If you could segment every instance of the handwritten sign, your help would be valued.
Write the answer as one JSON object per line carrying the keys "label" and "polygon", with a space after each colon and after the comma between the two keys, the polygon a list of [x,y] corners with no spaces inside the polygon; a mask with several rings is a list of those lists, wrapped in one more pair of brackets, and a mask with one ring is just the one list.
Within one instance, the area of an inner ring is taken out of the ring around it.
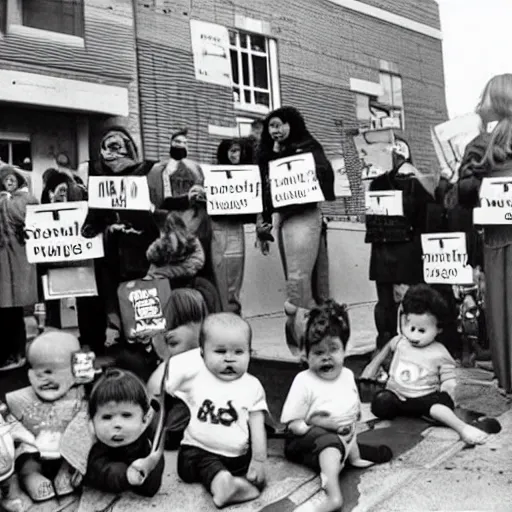
{"label": "handwritten sign", "polygon": [[101,235],[91,239],[81,237],[81,230],[87,214],[88,208],[87,202],[70,202],[39,205],[28,205],[25,224],[26,242],[26,251],[28,262],[33,263],[63,262],[99,258],[104,256],[103,243]]}
{"label": "handwritten sign", "polygon": [[431,284],[458,284],[460,285],[473,283],[473,269],[468,263],[468,257],[466,245],[466,235],[462,232],[454,232],[452,233],[426,234],[421,235],[422,248],[423,254],[423,265],[425,282]]}
{"label": "handwritten sign", "polygon": [[149,211],[151,208],[151,204],[148,185],[146,176],[90,176],[88,181],[89,207],[99,209],[128,210],[136,210]]}
{"label": "handwritten sign", "polygon": [[191,39],[194,58],[195,76],[197,80],[232,88],[232,75],[231,60],[229,48],[229,36],[228,29],[224,26],[197,20],[190,20]]}
{"label": "handwritten sign", "polygon": [[205,186],[207,198],[207,213],[210,215],[222,215],[261,213],[263,209],[262,200],[262,190],[261,179],[259,169],[257,165],[237,166],[222,166],[202,165],[205,178]]}
{"label": "handwritten sign", "polygon": [[499,225],[512,224],[512,177],[497,177],[493,178],[483,178],[480,190],[480,207],[473,210],[473,216],[474,224],[481,225]]}
{"label": "handwritten sign", "polygon": [[293,204],[297,204],[312,203],[324,201],[324,197],[316,174],[316,167],[312,153],[304,153],[271,161],[269,165],[269,173],[271,188],[272,202],[274,207],[281,207]]}
{"label": "handwritten sign", "polygon": [[365,193],[365,213],[368,215],[403,216],[404,215],[403,210],[403,198],[402,191],[396,190],[391,190],[389,191],[370,191]]}

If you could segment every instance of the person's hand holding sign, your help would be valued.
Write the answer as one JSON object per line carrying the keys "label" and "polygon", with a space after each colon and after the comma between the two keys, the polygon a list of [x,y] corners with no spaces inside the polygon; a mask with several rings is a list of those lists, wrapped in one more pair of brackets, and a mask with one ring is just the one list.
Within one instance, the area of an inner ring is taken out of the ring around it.
{"label": "person's hand holding sign", "polygon": [[188,197],[190,202],[192,205],[196,205],[198,203],[205,203],[206,201],[206,192],[203,186],[199,185],[193,185],[190,189],[188,193]]}

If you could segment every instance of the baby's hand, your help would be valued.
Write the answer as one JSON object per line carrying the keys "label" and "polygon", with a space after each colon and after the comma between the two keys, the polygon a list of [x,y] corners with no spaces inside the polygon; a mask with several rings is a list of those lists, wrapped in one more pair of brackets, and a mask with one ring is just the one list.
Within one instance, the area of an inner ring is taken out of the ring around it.
{"label": "baby's hand", "polygon": [[264,486],[266,481],[265,469],[265,465],[264,461],[252,459],[246,476],[247,480],[259,489],[261,490]]}
{"label": "baby's hand", "polygon": [[145,462],[144,464],[145,459],[136,459],[128,468],[126,474],[127,479],[130,485],[135,486],[139,486],[143,484],[146,478],[145,469]]}

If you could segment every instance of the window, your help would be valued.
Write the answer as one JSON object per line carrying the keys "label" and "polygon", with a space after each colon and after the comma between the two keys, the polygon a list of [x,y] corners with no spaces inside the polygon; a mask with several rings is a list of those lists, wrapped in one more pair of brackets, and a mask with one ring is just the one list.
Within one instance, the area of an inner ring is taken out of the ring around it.
{"label": "window", "polygon": [[16,137],[15,140],[4,138],[0,138],[0,163],[5,163],[16,166],[27,171],[32,171],[32,163],[31,144],[29,140],[19,140],[25,137]]}
{"label": "window", "polygon": [[8,7],[7,16],[9,25],[21,26],[53,33],[83,38],[84,34],[84,0],[8,0]]}
{"label": "window", "polygon": [[230,42],[230,51],[233,85],[233,94],[235,105],[246,110],[265,113],[277,106],[278,100],[277,70],[277,55],[275,41],[269,39],[262,35],[235,30],[229,30]]}
{"label": "window", "polygon": [[380,83],[383,89],[383,94],[377,99],[381,109],[388,111],[388,119],[386,122],[389,126],[404,129],[404,123],[403,101],[402,92],[402,78],[398,75],[381,71],[380,74]]}

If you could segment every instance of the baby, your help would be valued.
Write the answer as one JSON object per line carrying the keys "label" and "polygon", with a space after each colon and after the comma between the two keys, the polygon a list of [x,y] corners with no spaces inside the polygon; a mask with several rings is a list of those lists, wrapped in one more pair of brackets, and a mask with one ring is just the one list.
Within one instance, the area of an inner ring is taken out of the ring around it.
{"label": "baby", "polygon": [[285,456],[291,461],[305,465],[320,473],[323,486],[327,494],[327,499],[318,506],[318,512],[328,512],[340,509],[343,501],[339,481],[339,474],[347,459],[352,466],[361,468],[368,467],[374,463],[361,458],[356,435],[356,424],[360,416],[360,401],[358,391],[352,371],[344,366],[345,349],[348,339],[347,333],[349,329],[346,307],[332,301],[328,301],[323,305],[310,311],[304,340],[306,357],[309,369],[301,372],[295,377],[282,410],[281,422],[285,424],[290,435],[285,444]]}
{"label": "baby", "polygon": [[151,419],[149,399],[144,385],[140,379],[129,371],[112,368],[107,370],[94,387],[89,398],[89,414],[97,441],[89,453],[85,482],[92,487],[106,492],[117,493],[130,490],[141,495],[151,497],[157,493],[161,485],[164,466],[163,449],[153,450],[152,441],[148,428]]}
{"label": "baby", "polygon": [[264,423],[265,415],[268,411],[264,389],[256,378],[247,373],[250,357],[252,333],[249,323],[233,313],[219,313],[208,316],[203,322],[200,334],[200,348],[188,351],[171,358],[165,384],[166,392],[181,398],[190,409],[191,419],[185,431],[178,455],[178,474],[186,483],[201,482],[212,495],[214,504],[219,507],[251,500],[258,497],[265,481],[265,464],[267,456],[267,447]]}
{"label": "baby", "polygon": [[429,417],[456,431],[464,442],[470,445],[485,443],[487,436],[482,430],[467,424],[454,414],[454,393],[456,384],[455,373],[455,362],[447,350],[436,338],[440,334],[448,312],[447,304],[439,292],[424,284],[411,286],[406,293],[402,302],[401,333],[390,341],[371,363],[372,367],[380,366],[392,352],[393,355],[390,366],[386,389],[377,394],[372,403],[372,411],[377,417],[391,419],[397,416],[406,416]]}
{"label": "baby", "polygon": [[59,331],[49,331],[34,339],[27,349],[27,360],[29,365],[28,376],[31,386],[6,394],[6,402],[11,412],[35,438],[36,449],[23,443],[18,450],[15,465],[22,487],[35,502],[42,501],[72,493],[74,489],[72,482],[73,470],[63,458],[61,452],[61,439],[68,425],[85,406],[83,386],[76,386],[72,370],[72,355],[81,349],[76,336]]}

